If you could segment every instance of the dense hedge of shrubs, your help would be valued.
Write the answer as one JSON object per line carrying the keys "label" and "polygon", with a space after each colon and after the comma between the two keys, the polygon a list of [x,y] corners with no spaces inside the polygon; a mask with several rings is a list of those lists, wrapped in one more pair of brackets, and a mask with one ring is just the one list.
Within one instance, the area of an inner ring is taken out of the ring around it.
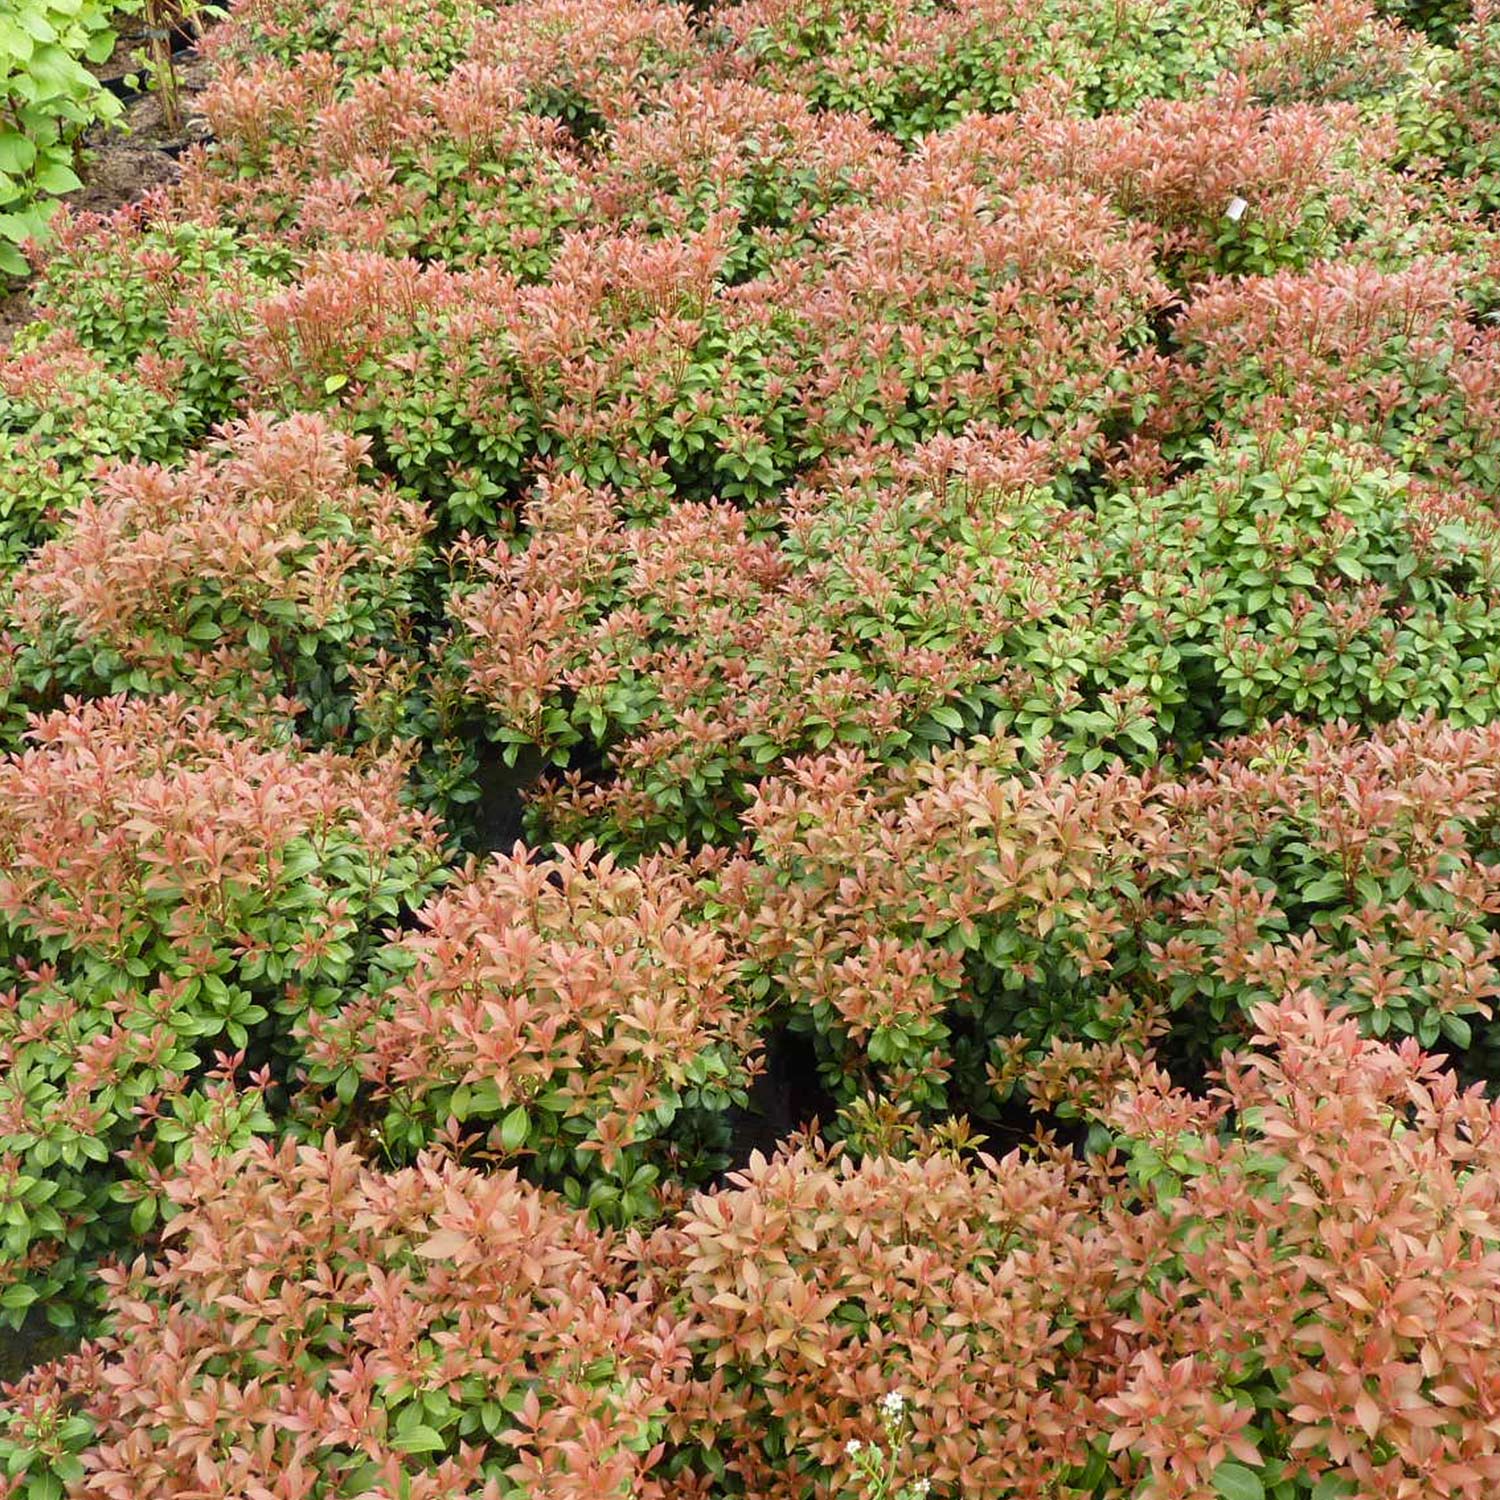
{"label": "dense hedge of shrubs", "polygon": [[187,152],[178,184],[110,217],[59,217],[0,369],[0,1381],[0,1496],[881,1500],[1393,1500],[1490,1497],[1500,1485],[1500,1031],[1500,11],[1492,2],[1265,4],[1236,0],[743,0],[241,0],[208,41],[210,143]]}

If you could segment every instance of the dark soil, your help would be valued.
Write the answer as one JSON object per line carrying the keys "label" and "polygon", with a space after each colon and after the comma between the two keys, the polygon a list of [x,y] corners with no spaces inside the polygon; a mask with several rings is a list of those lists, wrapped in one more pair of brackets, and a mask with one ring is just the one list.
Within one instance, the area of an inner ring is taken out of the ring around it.
{"label": "dark soil", "polygon": [[0,293],[0,351],[8,347],[16,331],[30,321],[35,315],[26,285],[22,285],[9,294]]}
{"label": "dark soil", "polygon": [[[182,131],[168,131],[158,96],[130,88],[125,81],[137,70],[133,57],[138,44],[126,36],[112,57],[95,72],[125,103],[124,117],[113,125],[91,128],[79,146],[76,169],[84,185],[61,200],[73,212],[107,215],[141,198],[154,188],[175,180],[180,171],[178,157],[191,143],[207,139],[206,125],[194,110],[194,99],[207,82],[207,65],[190,50],[181,51],[175,63],[186,122]],[[9,292],[0,292],[0,352],[9,346],[16,331],[37,316],[24,282]]]}
{"label": "dark soil", "polygon": [[76,1335],[49,1328],[34,1306],[18,1331],[0,1324],[0,1385],[19,1379],[30,1367],[68,1353],[78,1342]]}
{"label": "dark soil", "polygon": [[126,105],[123,127],[97,128],[86,137],[80,174],[85,185],[65,199],[76,211],[107,214],[141,197],[153,187],[176,179],[178,155],[191,143],[206,138],[206,126],[195,113],[194,100],[207,82],[208,67],[185,41],[180,41],[173,57],[185,123],[178,131],[168,130],[159,97],[146,90],[140,60],[143,39],[125,33],[110,58],[96,70],[98,76]]}
{"label": "dark soil", "polygon": [[31,304],[27,286],[23,283],[11,292],[0,291],[0,356],[7,351],[17,331],[31,321],[37,315]]}

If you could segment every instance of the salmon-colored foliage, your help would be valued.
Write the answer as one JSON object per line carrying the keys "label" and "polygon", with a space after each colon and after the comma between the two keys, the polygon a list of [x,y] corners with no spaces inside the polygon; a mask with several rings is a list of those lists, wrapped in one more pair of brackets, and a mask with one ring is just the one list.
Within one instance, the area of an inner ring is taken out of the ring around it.
{"label": "salmon-colored foliage", "polygon": [[[1479,0],[235,0],[185,77],[196,123],[172,180],[116,213],[60,212],[24,295],[0,309],[0,1500],[1489,1500],[1500,1491],[1500,1031],[1500,9]],[[0,104],[0,178],[29,170],[26,116]],[[0,43],[48,70],[51,43],[0,18]]]}
{"label": "salmon-colored foliage", "polygon": [[93,1495],[125,1497],[195,1490],[299,1498],[347,1484],[377,1496],[444,1497],[522,1493],[561,1500],[632,1494],[657,1458],[669,1400],[689,1359],[683,1321],[633,1294],[603,1239],[584,1219],[505,1174],[482,1176],[433,1158],[393,1175],[370,1168],[353,1149],[330,1140],[318,1146],[259,1147],[230,1162],[200,1150],[184,1163],[170,1191],[186,1212],[173,1226],[165,1259],[151,1272],[142,1264],[106,1275],[121,1314],[114,1335],[20,1392],[13,1408],[18,1425],[45,1424],[50,1411],[83,1409],[93,1434],[79,1483]]}
{"label": "salmon-colored foliage", "polygon": [[[167,696],[138,704],[112,699],[38,720],[29,747],[0,761],[0,1063],[0,1168],[9,1195],[38,1212],[19,1215],[0,1244],[0,1285],[14,1291],[9,1307],[76,1290],[81,1268],[115,1244],[130,1216],[138,1234],[154,1222],[171,1153],[152,1145],[175,1137],[158,1123],[186,1101],[191,1128],[207,1065],[229,1057],[232,1076],[251,1048],[262,1061],[287,1060],[278,1020],[330,1003],[364,971],[367,924],[388,920],[431,885],[440,853],[428,821],[399,803],[404,766],[396,760],[362,763],[224,732],[207,711]],[[225,1134],[268,1124],[253,1094],[219,1101]]]}
{"label": "salmon-colored foliage", "polygon": [[548,1176],[587,1175],[593,1156],[606,1172],[645,1191],[656,1171],[639,1174],[641,1147],[669,1129],[679,1112],[720,1110],[743,1092],[753,1037],[750,1013],[734,1003],[727,940],[707,923],[692,921],[702,900],[688,873],[653,860],[625,870],[585,848],[552,861],[499,856],[419,913],[420,929],[384,956],[393,976],[387,989],[331,1018],[310,1017],[308,1053],[316,1072],[353,1068],[391,1101],[384,1134],[394,1144],[420,1144],[449,1119],[489,1133],[484,1143],[495,1154],[524,1148]]}
{"label": "salmon-colored foliage", "polygon": [[456,589],[453,690],[482,703],[506,747],[535,746],[559,763],[581,743],[604,749],[612,776],[601,783],[569,777],[537,801],[555,832],[634,846],[664,838],[732,836],[742,806],[765,768],[836,742],[887,760],[919,759],[933,744],[987,730],[1021,735],[1035,764],[1048,740],[1085,769],[1115,753],[1153,761],[1169,735],[1187,750],[1222,732],[1257,728],[1288,711],[1320,718],[1430,709],[1479,720],[1493,714],[1500,649],[1491,597],[1500,540],[1493,509],[1475,488],[1413,477],[1368,443],[1272,433],[1198,451],[1198,466],[1165,491],[1146,483],[1070,506],[1065,440],[1044,443],[973,424],[961,437],[831,465],[823,485],[787,491],[776,529],[726,505],[677,504],[642,529],[615,496],[561,481],[541,487],[523,511],[525,549],[469,548],[478,587]]}
{"label": "salmon-colored foliage", "polygon": [[879,1435],[878,1407],[895,1390],[910,1414],[902,1463],[942,1487],[1041,1498],[1065,1475],[1097,1496],[1187,1500],[1229,1467],[1322,1493],[1480,1496],[1500,1471],[1492,1417],[1500,1288],[1493,1256],[1500,1116],[1414,1049],[1390,1050],[1301,996],[1258,1012],[1258,1050],[1228,1061],[1221,1089],[1194,1100],[1151,1065],[1083,1051],[1055,1072],[1054,1091],[1075,1096],[1118,1152],[1081,1163],[1065,1152],[962,1159],[922,1131],[866,1162],[811,1146],[751,1166],[650,1235],[611,1241],[510,1174],[479,1175],[432,1157],[396,1174],[370,1168],[348,1147],[255,1146],[229,1162],[201,1150],[185,1163],[171,1193],[182,1209],[158,1266],[110,1274],[116,1330],[13,1392],[11,1424],[86,1494],[133,1496],[200,1485],[242,1493],[304,1495],[349,1482],[372,1494],[701,1494],[680,1459],[699,1450],[734,1488],[769,1497],[812,1495],[839,1466],[847,1445]]}
{"label": "salmon-colored foliage", "polygon": [[9,643],[15,687],[45,700],[89,688],[212,692],[227,697],[241,684],[253,696],[299,701],[325,733],[348,730],[347,707],[338,702],[351,674],[378,651],[409,645],[412,613],[411,576],[420,562],[428,518],[419,504],[358,478],[368,445],[333,430],[321,416],[299,414],[279,423],[251,417],[182,469],[130,464],[102,474],[96,493],[80,502],[62,535],[38,550],[14,579]]}

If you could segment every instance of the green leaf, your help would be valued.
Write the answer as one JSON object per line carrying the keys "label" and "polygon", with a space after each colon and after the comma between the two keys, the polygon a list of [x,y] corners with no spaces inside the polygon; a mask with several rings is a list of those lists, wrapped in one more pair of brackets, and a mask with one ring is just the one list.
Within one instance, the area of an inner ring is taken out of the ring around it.
{"label": "green leaf", "polygon": [[1466,1049],[1472,1044],[1472,1034],[1470,1024],[1461,1016],[1450,1013],[1443,1013],[1440,1022],[1442,1033],[1460,1049]]}
{"label": "green leaf", "polygon": [[1265,1490],[1261,1478],[1248,1467],[1234,1462],[1226,1462],[1219,1465],[1211,1478],[1214,1491],[1225,1500],[1265,1500]]}
{"label": "green leaf", "polygon": [[1096,1447],[1091,1450],[1087,1464],[1071,1471],[1066,1482],[1069,1488],[1081,1491],[1087,1494],[1092,1493],[1108,1473],[1108,1462],[1104,1453]]}
{"label": "green leaf", "polygon": [[1355,1485],[1345,1477],[1334,1473],[1329,1473],[1322,1476],[1312,1488],[1312,1500],[1340,1500],[1354,1492]]}
{"label": "green leaf", "polygon": [[152,1227],[157,1217],[156,1201],[154,1196],[146,1196],[136,1202],[132,1209],[130,1219],[132,1230],[138,1235],[143,1235]]}
{"label": "green leaf", "polygon": [[0,131],[0,172],[19,173],[27,171],[36,160],[36,148],[32,141],[24,135],[15,131]]}
{"label": "green leaf", "polygon": [[114,50],[118,39],[114,29],[107,28],[95,34],[90,40],[84,52],[85,59],[96,64],[106,62]]}
{"label": "green leaf", "polygon": [[395,1436],[391,1445],[398,1450],[410,1453],[441,1451],[447,1446],[441,1434],[431,1427],[422,1424],[418,1424]]}
{"label": "green leaf", "polygon": [[11,60],[24,65],[31,57],[35,44],[30,35],[9,16],[0,17],[0,62]]}
{"label": "green leaf", "polygon": [[38,188],[50,194],[61,194],[73,191],[81,187],[83,182],[71,168],[62,162],[54,161],[45,165],[36,173],[34,180]]}
{"label": "green leaf", "polygon": [[507,1113],[502,1123],[500,1133],[502,1145],[508,1150],[513,1151],[519,1149],[525,1142],[529,1133],[529,1116],[525,1106],[517,1106]]}

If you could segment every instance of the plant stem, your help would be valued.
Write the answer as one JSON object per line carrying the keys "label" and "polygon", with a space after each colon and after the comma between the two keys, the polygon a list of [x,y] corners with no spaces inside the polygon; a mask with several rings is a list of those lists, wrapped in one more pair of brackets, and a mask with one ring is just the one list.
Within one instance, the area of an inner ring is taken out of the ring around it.
{"label": "plant stem", "polygon": [[171,38],[172,7],[169,0],[148,0],[146,11],[149,49],[153,80],[159,92],[166,128],[173,135],[179,134],[183,126],[179,86],[172,57]]}

